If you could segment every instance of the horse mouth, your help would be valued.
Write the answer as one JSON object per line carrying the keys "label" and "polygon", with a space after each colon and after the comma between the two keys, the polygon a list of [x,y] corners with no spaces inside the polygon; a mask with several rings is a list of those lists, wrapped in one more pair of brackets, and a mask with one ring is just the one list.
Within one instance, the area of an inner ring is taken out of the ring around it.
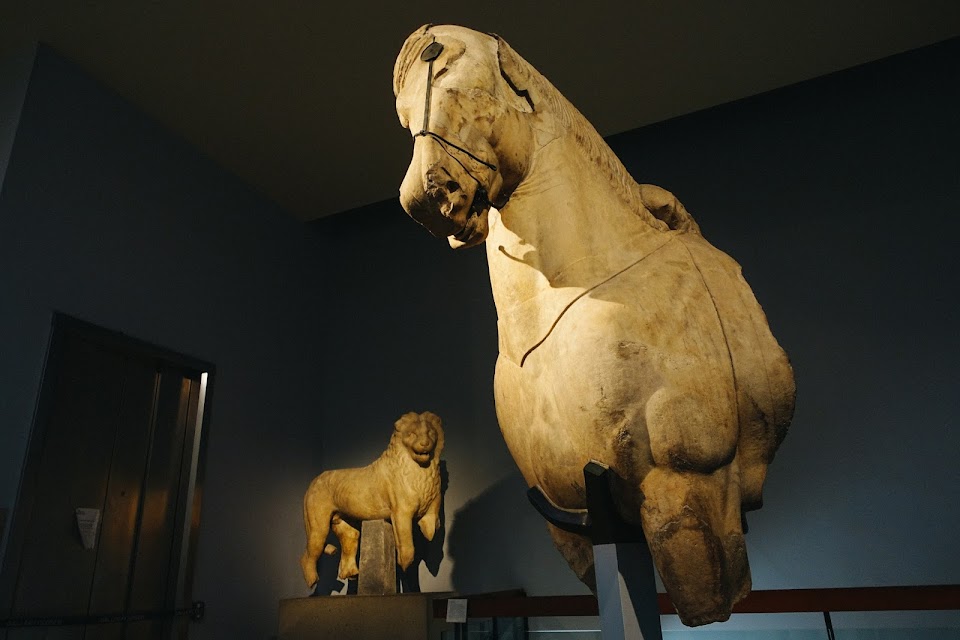
{"label": "horse mouth", "polygon": [[475,246],[485,241],[488,231],[487,209],[477,213],[471,212],[462,227],[456,232],[448,236],[448,242],[452,249],[457,249]]}
{"label": "horse mouth", "polygon": [[448,244],[454,249],[466,248],[479,243],[474,240],[475,232],[468,227],[464,227],[461,231],[453,235],[448,236]]}
{"label": "horse mouth", "polygon": [[474,231],[467,225],[463,225],[465,226],[459,231],[451,236],[453,238],[458,241],[462,243],[466,243],[470,238]]}

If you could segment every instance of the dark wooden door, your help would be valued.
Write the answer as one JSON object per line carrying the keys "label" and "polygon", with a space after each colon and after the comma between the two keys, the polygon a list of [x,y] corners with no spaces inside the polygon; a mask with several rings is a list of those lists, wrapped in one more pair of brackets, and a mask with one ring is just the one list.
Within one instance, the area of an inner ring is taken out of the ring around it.
{"label": "dark wooden door", "polygon": [[[200,445],[198,415],[204,383],[201,368],[186,366],[158,349],[61,317],[55,330],[22,485],[14,516],[0,586],[8,618],[61,617],[162,611],[176,608],[187,579],[184,562],[191,531],[194,503],[191,479],[196,479],[194,461]],[[186,630],[169,619],[103,624],[10,629],[6,640],[41,638],[108,640],[116,638],[168,638]],[[78,507],[100,510],[99,532],[92,550],[84,547],[75,513]]]}

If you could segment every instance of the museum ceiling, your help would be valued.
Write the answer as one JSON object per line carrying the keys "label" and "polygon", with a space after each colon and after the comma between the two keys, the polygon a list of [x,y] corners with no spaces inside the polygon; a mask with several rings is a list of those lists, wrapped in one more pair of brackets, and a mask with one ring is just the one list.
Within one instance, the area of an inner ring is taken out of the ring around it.
{"label": "museum ceiling", "polygon": [[309,220],[395,196],[409,159],[409,134],[400,128],[393,109],[391,78],[394,57],[408,34],[425,22],[454,23],[500,34],[577,105],[605,136],[737,99],[960,35],[960,3],[956,0],[859,0],[666,2],[653,0],[584,3],[523,0],[443,3],[419,0],[333,3],[286,0],[267,2],[105,0],[100,2],[6,0],[0,3],[0,57],[37,40],[45,42],[301,219]]}

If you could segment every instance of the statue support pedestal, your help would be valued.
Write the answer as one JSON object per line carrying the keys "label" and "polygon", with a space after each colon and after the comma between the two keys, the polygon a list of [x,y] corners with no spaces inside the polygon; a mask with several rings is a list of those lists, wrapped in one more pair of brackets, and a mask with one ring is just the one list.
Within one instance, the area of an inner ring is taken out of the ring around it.
{"label": "statue support pedestal", "polygon": [[369,520],[361,522],[360,555],[357,595],[391,595],[397,593],[396,546],[392,526],[384,520]]}
{"label": "statue support pedestal", "polygon": [[662,634],[656,587],[651,556],[645,543],[594,544],[595,570],[602,640],[624,640],[638,638],[645,640],[662,640]]}
{"label": "statue support pedestal", "polygon": [[588,508],[584,510],[571,510],[563,509],[552,503],[539,487],[533,487],[528,492],[529,499],[545,519],[558,528],[588,536],[593,543],[594,563],[602,640],[663,640],[653,562],[642,530],[623,521],[616,510],[610,486],[614,474],[607,466],[592,460],[584,468],[584,474]]}
{"label": "statue support pedestal", "polygon": [[279,615],[278,640],[368,640],[388,637],[392,640],[439,640],[442,631],[450,627],[446,622],[433,617],[433,598],[451,596],[443,593],[381,595],[367,596],[358,595],[344,596],[333,595],[280,600]]}
{"label": "statue support pedestal", "polygon": [[639,638],[646,640],[662,640],[662,634],[653,563],[643,531],[624,522],[616,510],[611,491],[612,472],[607,466],[591,460],[584,468],[584,475],[589,517],[591,521],[590,536],[593,546],[602,640],[621,640]]}

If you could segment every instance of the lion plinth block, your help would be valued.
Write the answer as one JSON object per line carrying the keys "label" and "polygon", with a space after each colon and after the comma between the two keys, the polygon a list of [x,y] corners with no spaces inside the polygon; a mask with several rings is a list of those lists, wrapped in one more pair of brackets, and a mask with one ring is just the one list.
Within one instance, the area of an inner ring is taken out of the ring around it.
{"label": "lion plinth block", "polygon": [[354,578],[359,574],[356,557],[360,536],[359,527],[363,521],[386,519],[391,521],[397,545],[397,563],[405,570],[412,564],[414,557],[412,523],[416,521],[425,538],[432,541],[438,527],[441,502],[441,479],[439,463],[445,440],[440,417],[429,411],[422,413],[408,412],[397,420],[387,449],[376,461],[365,467],[324,471],[312,481],[304,497],[304,519],[307,541],[301,564],[305,581],[311,589],[318,580],[316,563],[321,553],[332,554],[337,550],[331,545],[325,545],[331,528],[342,546],[338,575],[340,579]]}
{"label": "lion plinth block", "polygon": [[357,587],[357,595],[387,595],[397,593],[396,550],[395,538],[390,523],[383,520],[367,520],[362,523],[360,546],[360,570]]}

